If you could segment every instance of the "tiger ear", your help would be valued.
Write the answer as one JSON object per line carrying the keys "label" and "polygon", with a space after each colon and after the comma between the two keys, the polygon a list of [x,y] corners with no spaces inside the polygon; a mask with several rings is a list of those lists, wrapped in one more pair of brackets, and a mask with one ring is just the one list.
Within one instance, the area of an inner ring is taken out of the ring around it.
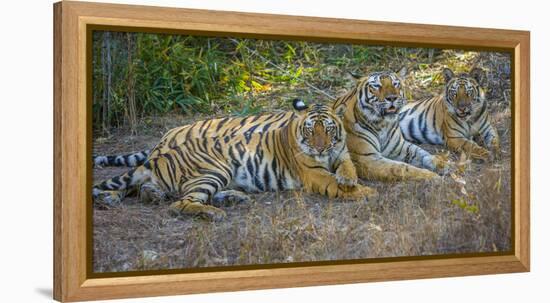
{"label": "tiger ear", "polygon": [[309,106],[301,99],[300,98],[296,98],[292,100],[292,103],[293,109],[299,112],[300,111],[306,110]]}
{"label": "tiger ear", "polygon": [[474,69],[473,67],[469,73],[469,76],[477,81],[478,84],[481,85],[485,75],[484,71],[480,68],[475,67]]}
{"label": "tiger ear", "polygon": [[444,68],[442,72],[443,75],[446,83],[448,82],[455,76],[452,70],[448,68]]}
{"label": "tiger ear", "polygon": [[402,79],[405,79],[408,74],[408,70],[406,66],[404,66],[397,72],[398,76]]}

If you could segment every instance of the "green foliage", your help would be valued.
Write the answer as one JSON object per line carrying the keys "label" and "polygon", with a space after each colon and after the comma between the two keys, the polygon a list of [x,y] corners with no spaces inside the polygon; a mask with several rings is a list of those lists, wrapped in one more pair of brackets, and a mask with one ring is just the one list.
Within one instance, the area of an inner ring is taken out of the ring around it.
{"label": "green foliage", "polygon": [[237,114],[246,115],[287,106],[289,100],[298,95],[307,99],[316,98],[326,102],[326,95],[338,96],[342,88],[349,88],[353,83],[347,72],[366,74],[365,66],[397,70],[409,61],[395,60],[395,56],[419,58],[419,49],[340,44],[327,44],[293,41],[282,41],[136,33],[126,33],[95,31],[93,38],[93,98],[94,130],[108,132],[110,128],[124,126],[132,121],[127,109],[131,98],[135,104],[137,119],[174,112],[191,116],[197,113],[210,114]]}

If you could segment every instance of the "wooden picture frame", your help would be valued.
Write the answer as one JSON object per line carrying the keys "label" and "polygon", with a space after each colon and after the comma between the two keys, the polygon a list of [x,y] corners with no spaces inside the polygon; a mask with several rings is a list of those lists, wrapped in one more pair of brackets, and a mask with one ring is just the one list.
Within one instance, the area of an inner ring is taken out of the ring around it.
{"label": "wooden picture frame", "polygon": [[[259,14],[62,1],[54,4],[54,299],[61,301],[71,301],[168,295],[288,287],[472,275],[525,272],[530,270],[529,207],[529,73],[530,33],[525,31],[458,27]],[[393,45],[468,48],[508,51],[512,53],[513,133],[513,182],[512,193],[513,251],[509,254],[485,256],[450,256],[443,258],[411,258],[406,260],[378,259],[360,263],[311,265],[295,267],[260,268],[219,271],[95,278],[90,275],[87,246],[89,240],[90,215],[84,200],[91,199],[89,173],[91,166],[90,128],[88,122],[91,116],[86,100],[90,85],[87,81],[87,45],[90,26],[115,26],[132,30],[173,33],[190,33],[233,34],[245,37],[309,39],[315,41],[375,43]]]}

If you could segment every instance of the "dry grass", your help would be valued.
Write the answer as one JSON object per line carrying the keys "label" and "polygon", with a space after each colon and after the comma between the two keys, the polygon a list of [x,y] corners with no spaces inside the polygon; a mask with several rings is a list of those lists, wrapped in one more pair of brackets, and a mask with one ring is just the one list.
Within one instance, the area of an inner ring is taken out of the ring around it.
{"label": "dry grass", "polygon": [[[503,158],[495,163],[469,163],[462,176],[466,182],[465,188],[448,176],[440,181],[387,183],[367,182],[381,193],[378,199],[366,202],[346,202],[298,192],[252,194],[253,202],[224,208],[229,216],[222,222],[209,222],[196,218],[174,218],[167,212],[168,202],[158,205],[140,204],[135,197],[128,197],[122,205],[107,209],[93,209],[93,252],[95,272],[114,272],[138,270],[191,268],[199,267],[387,257],[506,251],[511,248],[511,165],[510,142],[509,78],[489,73],[490,100],[492,116],[502,140]],[[167,129],[190,122],[189,118],[177,116],[146,118],[141,123],[144,127],[139,136],[129,136],[128,130],[120,129],[107,138],[96,138],[94,148],[97,153],[118,153],[152,147]],[[436,63],[413,73],[409,85],[415,97],[440,91],[441,84],[437,78],[425,79],[450,63],[445,61],[447,54],[443,52]],[[475,63],[490,69],[506,68],[507,58],[490,58],[487,54],[470,58],[466,55],[461,62],[464,66]],[[125,168],[94,168],[94,182],[125,172]],[[444,151],[440,148],[424,147],[435,153]],[[450,157],[457,162],[458,154]]]}
{"label": "dry grass", "polygon": [[[381,193],[377,200],[366,202],[346,202],[298,192],[252,194],[253,203],[224,208],[228,215],[226,220],[214,223],[194,218],[172,218],[167,211],[168,204],[154,205],[140,204],[134,196],[126,199],[122,205],[108,209],[94,209],[94,270],[98,272],[115,272],[122,271],[291,262],[443,254],[456,253],[506,251],[510,249],[511,230],[510,171],[509,135],[504,134],[509,127],[509,113],[494,114],[503,140],[503,160],[490,164],[471,163],[464,174],[468,196],[462,194],[460,185],[447,176],[443,181],[430,182],[368,183]],[[124,168],[95,169],[94,180],[101,180],[123,172]],[[106,142],[99,149],[111,150],[116,145]],[[148,145],[136,139],[138,147]]]}

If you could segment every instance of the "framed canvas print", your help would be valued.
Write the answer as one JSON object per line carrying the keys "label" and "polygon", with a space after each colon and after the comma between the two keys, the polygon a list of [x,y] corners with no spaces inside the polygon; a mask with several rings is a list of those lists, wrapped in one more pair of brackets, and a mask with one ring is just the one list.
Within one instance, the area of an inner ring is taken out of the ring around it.
{"label": "framed canvas print", "polygon": [[529,32],[504,30],[136,6],[63,1],[54,4],[54,299],[70,301],[440,277],[529,271]]}

